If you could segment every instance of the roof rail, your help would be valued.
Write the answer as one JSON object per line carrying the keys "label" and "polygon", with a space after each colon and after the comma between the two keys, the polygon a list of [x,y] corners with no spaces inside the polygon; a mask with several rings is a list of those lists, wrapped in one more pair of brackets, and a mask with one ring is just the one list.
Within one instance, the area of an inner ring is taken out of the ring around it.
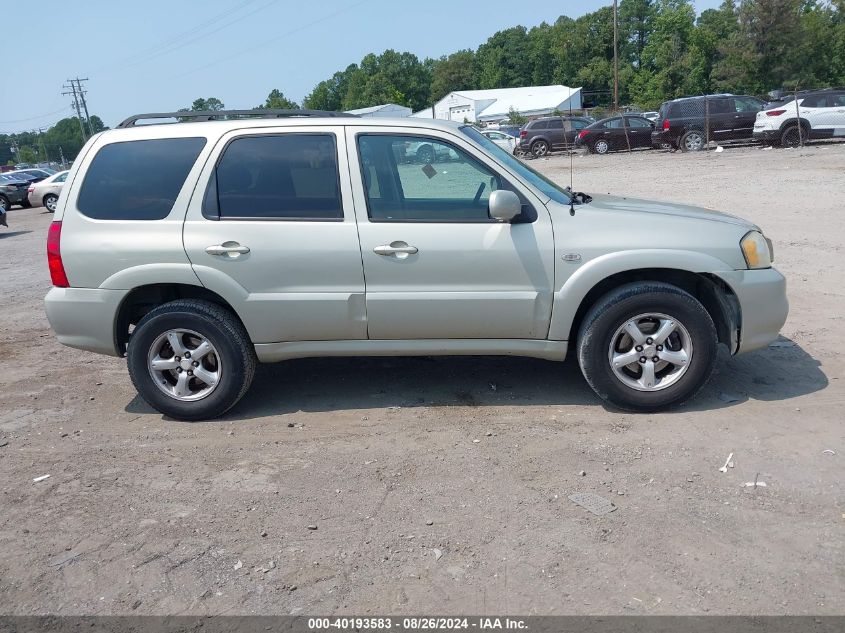
{"label": "roof rail", "polygon": [[159,113],[146,113],[134,115],[121,122],[117,127],[122,128],[135,127],[138,121],[160,119],[177,119],[181,122],[189,121],[205,121],[246,118],[277,118],[310,117],[355,117],[355,115],[338,112],[303,109],[257,109],[253,110],[230,110],[208,111],[183,111]]}

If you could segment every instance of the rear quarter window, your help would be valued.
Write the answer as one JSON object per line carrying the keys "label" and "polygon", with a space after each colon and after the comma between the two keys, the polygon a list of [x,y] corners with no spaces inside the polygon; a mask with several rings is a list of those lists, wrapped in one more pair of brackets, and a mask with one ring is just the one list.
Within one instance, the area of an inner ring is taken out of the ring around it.
{"label": "rear quarter window", "polygon": [[114,220],[159,220],[168,216],[189,172],[206,142],[205,138],[192,138],[155,139],[111,143],[101,148],[92,161],[86,173],[77,202],[77,207],[82,214],[93,219]]}

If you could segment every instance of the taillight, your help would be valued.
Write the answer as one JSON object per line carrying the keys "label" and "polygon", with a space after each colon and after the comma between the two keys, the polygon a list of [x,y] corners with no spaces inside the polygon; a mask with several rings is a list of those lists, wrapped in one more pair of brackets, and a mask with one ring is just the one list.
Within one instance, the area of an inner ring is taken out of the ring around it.
{"label": "taillight", "polygon": [[522,139],[527,137],[527,131],[525,130],[521,130],[520,133],[520,138]]}
{"label": "taillight", "polygon": [[63,265],[60,250],[60,245],[61,229],[62,225],[61,221],[53,221],[49,227],[47,239],[47,255],[52,284],[57,287],[70,287]]}
{"label": "taillight", "polygon": [[764,113],[768,116],[779,116],[785,113],[787,111],[783,109],[779,110],[775,110],[767,111]]}
{"label": "taillight", "polygon": [[589,132],[586,130],[581,130],[578,134],[578,138],[581,139],[585,138],[588,134]]}
{"label": "taillight", "polygon": [[668,131],[670,128],[670,120],[668,119],[664,119],[663,122],[662,128],[664,131]]}
{"label": "taillight", "polygon": [[33,187],[35,186],[30,186],[28,189],[28,193],[33,193],[35,188]]}

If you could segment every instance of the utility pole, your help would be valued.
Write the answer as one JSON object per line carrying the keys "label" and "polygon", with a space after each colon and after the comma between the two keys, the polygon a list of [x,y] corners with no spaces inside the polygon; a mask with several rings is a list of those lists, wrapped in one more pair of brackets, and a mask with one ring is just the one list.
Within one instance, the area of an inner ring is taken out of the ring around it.
{"label": "utility pole", "polygon": [[43,155],[44,155],[44,162],[48,163],[50,162],[49,157],[44,139],[44,132],[43,128],[38,128],[39,139]]}
{"label": "utility pole", "polygon": [[77,92],[79,96],[85,115],[85,119],[87,123],[89,134],[93,136],[94,133],[90,118],[88,111],[87,104],[85,96],[88,92],[85,90],[83,90],[81,82],[88,81],[88,78],[81,79],[77,77],[75,81],[76,81]]}
{"label": "utility pole", "polygon": [[613,0],[613,65],[614,87],[614,111],[618,112],[619,108],[618,87],[618,5],[617,0]]}
{"label": "utility pole", "polygon": [[82,117],[76,85],[73,80],[68,80],[69,86],[68,84],[62,85],[66,90],[70,90],[70,92],[63,92],[62,96],[73,96],[74,106],[80,126],[83,141],[87,141],[88,135],[87,137],[86,132]]}

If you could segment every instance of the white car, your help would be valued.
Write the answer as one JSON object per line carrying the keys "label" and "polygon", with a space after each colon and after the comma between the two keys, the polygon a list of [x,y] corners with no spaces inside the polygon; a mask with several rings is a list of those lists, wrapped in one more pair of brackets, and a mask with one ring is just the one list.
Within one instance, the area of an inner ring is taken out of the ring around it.
{"label": "white car", "polygon": [[55,174],[39,182],[30,185],[28,189],[28,200],[31,206],[35,207],[44,206],[51,213],[55,212],[56,206],[60,193],[68,174],[67,170]]}
{"label": "white car", "polygon": [[492,141],[497,145],[508,152],[513,153],[517,144],[517,139],[514,137],[508,134],[494,130],[482,130],[481,133]]}
{"label": "white car", "polygon": [[753,134],[754,139],[767,143],[791,147],[799,145],[802,141],[840,137],[845,137],[845,89],[826,89],[799,94],[797,101],[793,99],[761,111],[757,114]]}

